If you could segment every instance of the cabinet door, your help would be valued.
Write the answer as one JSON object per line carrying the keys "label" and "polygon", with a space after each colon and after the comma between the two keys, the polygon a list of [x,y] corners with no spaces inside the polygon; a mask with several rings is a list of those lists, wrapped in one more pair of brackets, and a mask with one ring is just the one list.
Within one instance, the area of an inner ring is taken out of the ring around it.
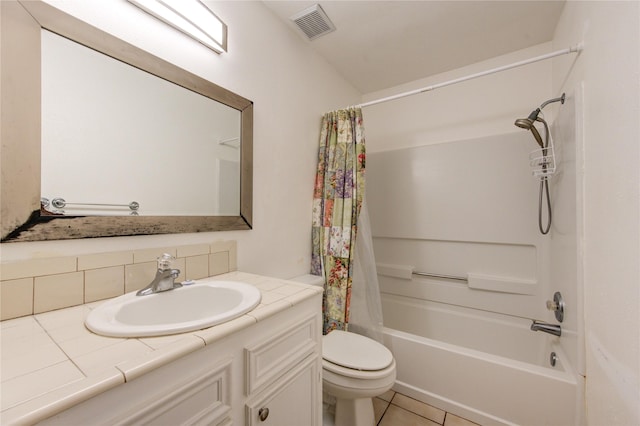
{"label": "cabinet door", "polygon": [[169,372],[165,369],[160,369],[138,379],[120,386],[39,423],[39,425],[56,426],[105,424],[125,426],[130,425],[181,425],[216,426],[229,424],[231,419],[231,410],[229,393],[232,361],[228,360],[206,371],[197,371],[187,378],[181,379],[185,375],[184,368]]}
{"label": "cabinet door", "polygon": [[321,404],[319,388],[320,384],[319,366],[318,357],[314,354],[306,359],[261,393],[247,401],[246,410],[246,426],[319,426],[321,422]]}

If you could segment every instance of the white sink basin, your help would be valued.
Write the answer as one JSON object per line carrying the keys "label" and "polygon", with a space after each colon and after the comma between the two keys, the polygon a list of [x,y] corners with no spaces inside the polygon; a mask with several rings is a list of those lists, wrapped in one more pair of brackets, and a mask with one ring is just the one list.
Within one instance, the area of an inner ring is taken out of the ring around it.
{"label": "white sink basin", "polygon": [[227,281],[204,281],[172,290],[143,296],[136,296],[135,292],[129,293],[106,302],[91,311],[84,322],[87,328],[100,335],[118,337],[139,337],[165,335],[186,332],[205,328],[231,320],[250,311],[260,303],[262,293],[256,288],[246,283]]}

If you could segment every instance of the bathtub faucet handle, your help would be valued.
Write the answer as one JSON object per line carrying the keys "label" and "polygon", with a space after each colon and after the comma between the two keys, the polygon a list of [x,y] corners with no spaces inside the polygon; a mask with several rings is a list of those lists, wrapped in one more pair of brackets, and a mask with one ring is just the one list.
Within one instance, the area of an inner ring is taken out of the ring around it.
{"label": "bathtub faucet handle", "polygon": [[562,296],[560,292],[555,292],[553,301],[547,299],[546,305],[547,309],[554,312],[557,321],[563,322],[564,312],[564,302]]}

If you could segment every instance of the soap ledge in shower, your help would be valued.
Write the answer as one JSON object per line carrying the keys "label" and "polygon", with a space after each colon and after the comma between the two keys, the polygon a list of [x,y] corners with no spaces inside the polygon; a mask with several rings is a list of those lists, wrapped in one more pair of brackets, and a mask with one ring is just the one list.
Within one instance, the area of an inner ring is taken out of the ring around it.
{"label": "soap ledge in shower", "polygon": [[376,269],[378,274],[394,278],[399,278],[409,280],[411,280],[414,269],[414,266],[404,265],[396,265],[376,263]]}
{"label": "soap ledge in shower", "polygon": [[505,293],[528,295],[535,295],[537,288],[537,280],[531,280],[519,278],[494,276],[472,273],[467,274],[469,288],[476,290],[481,290]]}

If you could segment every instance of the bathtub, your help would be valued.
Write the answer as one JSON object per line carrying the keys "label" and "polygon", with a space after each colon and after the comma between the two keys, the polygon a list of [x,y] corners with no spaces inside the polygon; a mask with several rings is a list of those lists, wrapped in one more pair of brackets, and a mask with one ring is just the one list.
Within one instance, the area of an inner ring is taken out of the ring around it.
{"label": "bathtub", "polygon": [[[394,390],[483,425],[576,425],[581,423],[582,378],[571,366],[558,337],[529,330],[530,321],[499,314],[435,302],[382,293],[382,299],[385,329],[384,333],[385,343],[392,351],[397,363],[397,379]],[[555,366],[550,365],[551,352],[555,352]]]}

